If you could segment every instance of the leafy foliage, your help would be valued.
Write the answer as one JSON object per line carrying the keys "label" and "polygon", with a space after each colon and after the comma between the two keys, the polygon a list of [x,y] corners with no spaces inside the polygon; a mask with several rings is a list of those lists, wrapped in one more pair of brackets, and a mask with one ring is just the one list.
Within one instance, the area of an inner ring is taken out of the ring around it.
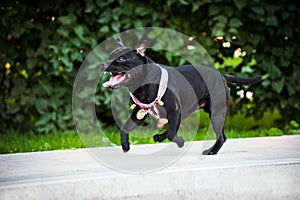
{"label": "leafy foliage", "polygon": [[[211,0],[197,1],[183,0],[153,1],[111,0],[107,1],[87,0],[70,3],[61,0],[53,1],[16,1],[8,0],[1,3],[0,35],[1,39],[0,68],[0,100],[0,126],[1,132],[8,130],[47,132],[54,132],[60,130],[73,129],[72,110],[71,102],[73,85],[76,74],[84,58],[97,44],[116,33],[130,29],[148,26],[154,26],[170,28],[194,37],[200,44],[204,46],[219,65],[223,66],[220,70],[227,73],[243,76],[252,76],[256,74],[262,74],[265,78],[262,84],[255,85],[253,113],[260,114],[262,110],[277,108],[281,110],[283,118],[287,122],[299,116],[300,76],[299,41],[299,9],[294,1],[290,0],[277,2],[236,0],[230,1]],[[97,112],[101,113],[102,119],[107,119],[110,115],[107,111],[109,107],[110,94],[102,88],[98,88],[96,99]],[[238,47],[247,54],[241,57],[239,64],[235,67],[224,65],[224,60],[232,57]],[[168,52],[153,54],[153,60],[161,60],[161,57],[166,57],[166,64],[175,65],[182,61]],[[238,88],[233,88],[233,99],[239,98],[235,95]],[[241,102],[250,100],[244,98]]]}

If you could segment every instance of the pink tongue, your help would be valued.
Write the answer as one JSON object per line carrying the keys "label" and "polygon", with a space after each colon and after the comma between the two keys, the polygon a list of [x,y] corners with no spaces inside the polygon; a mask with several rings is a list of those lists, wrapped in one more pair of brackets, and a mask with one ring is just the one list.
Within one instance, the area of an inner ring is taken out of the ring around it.
{"label": "pink tongue", "polygon": [[110,79],[108,79],[110,80],[106,82],[102,85],[105,87],[110,87],[114,86],[119,83],[123,81],[124,81],[125,77],[125,76],[124,74],[121,74],[117,75],[111,75]]}

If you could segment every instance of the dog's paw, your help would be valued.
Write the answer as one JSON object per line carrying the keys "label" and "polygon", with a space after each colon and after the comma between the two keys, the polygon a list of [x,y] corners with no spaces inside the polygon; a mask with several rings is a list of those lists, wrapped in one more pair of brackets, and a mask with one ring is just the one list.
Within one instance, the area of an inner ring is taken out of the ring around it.
{"label": "dog's paw", "polygon": [[202,155],[216,155],[216,153],[208,150],[206,150],[202,152]]}
{"label": "dog's paw", "polygon": [[129,138],[128,134],[121,134],[121,142],[122,148],[124,153],[128,152],[130,149]]}
{"label": "dog's paw", "polygon": [[226,140],[217,140],[215,144],[210,148],[202,152],[204,153],[201,154],[206,155],[216,155],[223,145],[225,141]]}
{"label": "dog's paw", "polygon": [[156,142],[163,142],[166,138],[165,134],[157,134],[153,136],[153,140]]}
{"label": "dog's paw", "polygon": [[212,150],[213,149],[208,149],[202,152],[203,155],[215,155],[218,153]]}
{"label": "dog's paw", "polygon": [[128,142],[124,144],[122,142],[122,149],[124,153],[128,152],[130,150],[130,146]]}
{"label": "dog's paw", "polygon": [[184,145],[184,139],[180,136],[175,136],[172,141],[176,143],[179,148],[182,148]]}

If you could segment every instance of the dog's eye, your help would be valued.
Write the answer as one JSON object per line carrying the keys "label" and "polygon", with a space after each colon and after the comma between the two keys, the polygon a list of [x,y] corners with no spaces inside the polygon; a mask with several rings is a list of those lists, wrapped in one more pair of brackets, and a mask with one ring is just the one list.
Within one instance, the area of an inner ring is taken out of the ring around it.
{"label": "dog's eye", "polygon": [[124,62],[125,60],[126,59],[122,56],[121,56],[117,58],[117,61],[120,62]]}

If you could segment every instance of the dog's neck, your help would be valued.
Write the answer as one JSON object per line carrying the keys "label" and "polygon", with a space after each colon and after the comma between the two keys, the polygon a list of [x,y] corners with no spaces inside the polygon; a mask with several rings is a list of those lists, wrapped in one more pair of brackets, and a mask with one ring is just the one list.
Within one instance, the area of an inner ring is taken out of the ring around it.
{"label": "dog's neck", "polygon": [[141,67],[143,67],[143,73],[139,74],[139,76],[134,78],[134,82],[128,85],[129,91],[141,101],[141,102],[146,103],[150,103],[155,100],[155,99],[157,95],[159,85],[161,77],[161,70],[158,64],[154,63],[150,58],[146,57],[145,58],[145,64]]}

